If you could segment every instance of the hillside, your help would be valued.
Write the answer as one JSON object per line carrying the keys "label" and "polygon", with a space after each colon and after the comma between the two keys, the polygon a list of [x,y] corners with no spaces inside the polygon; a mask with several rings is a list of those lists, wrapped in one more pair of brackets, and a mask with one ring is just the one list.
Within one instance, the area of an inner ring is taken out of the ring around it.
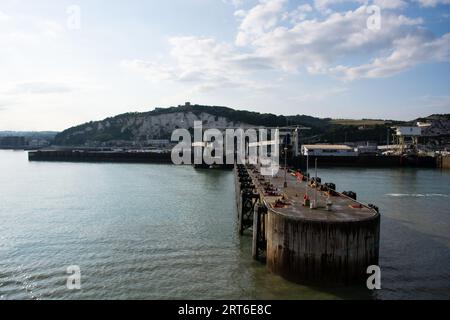
{"label": "hillside", "polygon": [[158,108],[150,112],[122,114],[99,121],[91,122],[67,129],[56,136],[54,144],[63,146],[120,146],[131,145],[144,146],[148,144],[149,140],[162,139],[170,139],[173,130],[179,128],[192,129],[195,121],[202,121],[205,127],[217,128],[256,126],[279,127],[296,125],[308,127],[312,129],[302,132],[303,141],[314,142],[318,141],[327,142],[362,141],[368,140],[381,142],[386,141],[387,129],[394,122],[378,121],[352,122],[348,120],[343,122],[335,121],[328,118],[319,118],[303,115],[286,116],[246,111],[235,110],[227,107],[195,105],[186,104],[178,107]]}
{"label": "hillside", "polygon": [[145,145],[148,140],[159,139],[170,139],[173,130],[180,128],[192,129],[195,121],[202,121],[205,127],[216,128],[258,126],[271,126],[300,125],[312,127],[312,133],[320,133],[328,124],[327,120],[306,116],[293,116],[289,117],[245,111],[240,111],[225,107],[194,105],[184,105],[179,107],[159,108],[149,112],[139,113],[126,113],[99,121],[91,122],[67,129],[56,136],[53,144],[60,145],[82,146],[87,145],[123,145],[130,144]]}

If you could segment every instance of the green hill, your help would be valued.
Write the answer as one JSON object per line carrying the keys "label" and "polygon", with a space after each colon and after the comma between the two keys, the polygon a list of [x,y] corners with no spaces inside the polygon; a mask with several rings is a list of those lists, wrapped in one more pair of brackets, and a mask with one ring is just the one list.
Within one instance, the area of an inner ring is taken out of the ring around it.
{"label": "green hill", "polygon": [[202,121],[205,126],[222,128],[227,127],[252,126],[279,127],[290,126],[303,126],[311,128],[302,132],[302,138],[306,142],[328,142],[373,141],[382,142],[386,141],[387,130],[393,123],[392,121],[376,120],[333,120],[329,118],[320,118],[304,115],[296,115],[288,116],[237,110],[228,107],[196,105],[186,104],[178,107],[160,108],[147,112],[138,112],[122,114],[99,121],[91,122],[70,128],[58,134],[55,138],[54,144],[68,146],[119,146],[130,145],[143,146],[153,139],[169,139],[173,130],[179,128],[192,129],[194,121]]}

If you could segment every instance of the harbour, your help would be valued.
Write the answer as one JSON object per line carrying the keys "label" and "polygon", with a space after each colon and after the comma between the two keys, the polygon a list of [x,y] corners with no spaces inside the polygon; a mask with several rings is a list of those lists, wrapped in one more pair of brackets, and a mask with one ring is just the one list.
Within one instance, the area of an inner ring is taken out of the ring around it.
{"label": "harbour", "polygon": [[[3,0],[0,5],[2,85],[0,89],[0,300],[77,300],[116,301],[110,313],[124,301],[145,300],[146,314],[180,318],[285,317],[305,314],[308,308],[314,313],[349,316],[349,304],[359,299],[381,315],[385,313],[378,300],[450,300],[450,23],[450,0],[384,1],[313,0],[131,1],[28,1]],[[20,310],[11,302],[12,313]],[[317,304],[301,300],[323,300]],[[346,300],[338,304],[324,300]]]}

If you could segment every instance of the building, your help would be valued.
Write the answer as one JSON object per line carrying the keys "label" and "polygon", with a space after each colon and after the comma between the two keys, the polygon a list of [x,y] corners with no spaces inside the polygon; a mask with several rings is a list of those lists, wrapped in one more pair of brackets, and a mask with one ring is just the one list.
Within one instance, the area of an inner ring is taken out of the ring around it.
{"label": "building", "polygon": [[370,145],[366,144],[368,145],[358,145],[356,148],[358,155],[376,155],[379,153],[378,150],[377,145]]}
{"label": "building", "polygon": [[302,155],[307,156],[358,156],[358,152],[353,148],[349,146],[345,145],[341,145],[319,144],[314,145],[303,145],[301,149]]}
{"label": "building", "polygon": [[405,137],[416,137],[421,136],[421,131],[423,130],[419,127],[405,127],[401,126],[403,127],[397,127],[393,128],[396,130],[396,135],[400,137],[402,136]]}
{"label": "building", "polygon": [[395,131],[394,140],[394,144],[400,145],[400,151],[399,149],[400,154],[404,154],[408,150],[414,153],[417,148],[419,141],[419,139],[422,135],[422,128],[417,126],[412,127],[404,126],[400,126],[398,127],[394,127]]}

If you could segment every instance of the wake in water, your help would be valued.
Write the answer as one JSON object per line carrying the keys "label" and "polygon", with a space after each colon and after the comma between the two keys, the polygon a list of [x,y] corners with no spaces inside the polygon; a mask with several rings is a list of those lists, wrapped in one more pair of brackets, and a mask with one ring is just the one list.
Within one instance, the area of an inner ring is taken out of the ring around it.
{"label": "wake in water", "polygon": [[391,194],[386,194],[386,196],[393,197],[441,197],[450,198],[450,195],[448,194],[433,193],[431,194],[407,194],[389,193]]}

